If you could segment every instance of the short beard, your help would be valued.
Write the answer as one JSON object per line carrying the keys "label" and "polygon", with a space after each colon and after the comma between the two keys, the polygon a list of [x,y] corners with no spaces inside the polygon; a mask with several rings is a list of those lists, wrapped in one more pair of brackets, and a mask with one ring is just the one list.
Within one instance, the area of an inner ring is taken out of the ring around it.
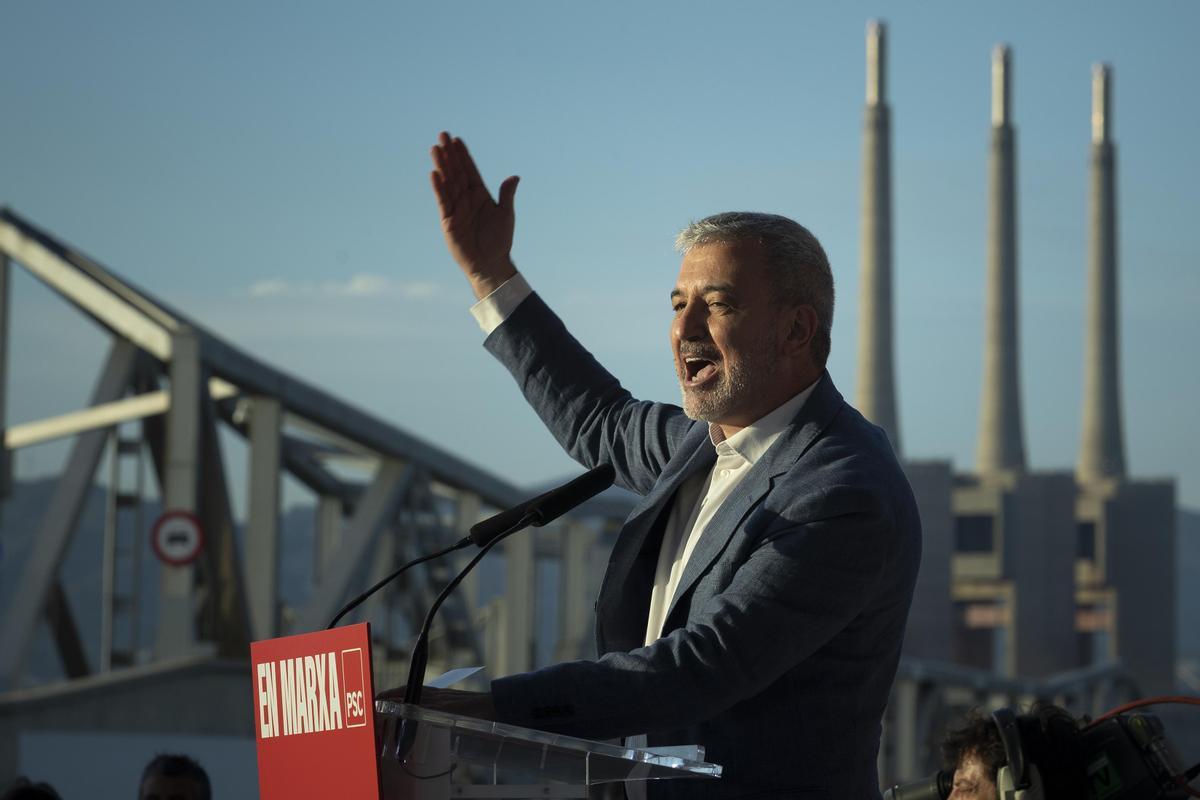
{"label": "short beard", "polygon": [[764,342],[735,362],[722,361],[722,372],[715,387],[701,390],[689,390],[680,379],[683,412],[691,419],[713,423],[719,423],[740,411],[757,390],[769,381],[776,359],[776,341],[773,335],[769,341]]}

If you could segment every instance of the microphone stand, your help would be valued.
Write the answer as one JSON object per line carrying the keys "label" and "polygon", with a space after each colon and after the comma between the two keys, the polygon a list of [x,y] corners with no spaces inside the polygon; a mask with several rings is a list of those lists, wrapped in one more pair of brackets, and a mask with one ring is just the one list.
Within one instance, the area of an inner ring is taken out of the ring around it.
{"label": "microphone stand", "polygon": [[473,542],[470,537],[465,537],[453,545],[428,555],[413,560],[405,564],[375,584],[345,605],[336,615],[326,628],[333,629],[341,619],[377,591],[411,567],[442,556],[463,548],[470,546]]}
{"label": "microphone stand", "polygon": [[[485,555],[499,542],[540,519],[540,514],[535,510],[526,512],[519,521],[509,527],[481,548],[462,571],[442,590],[428,611],[412,652],[404,699],[407,704],[419,704],[428,657],[428,639],[434,615],[450,594]],[[469,536],[466,541],[471,542]]]}

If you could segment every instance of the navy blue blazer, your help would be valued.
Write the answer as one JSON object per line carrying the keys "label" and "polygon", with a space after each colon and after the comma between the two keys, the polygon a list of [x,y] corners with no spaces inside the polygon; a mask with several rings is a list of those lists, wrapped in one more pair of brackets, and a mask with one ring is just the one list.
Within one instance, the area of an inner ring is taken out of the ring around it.
{"label": "navy blue blazer", "polygon": [[723,779],[651,781],[650,798],[796,797],[844,800],[879,797],[876,763],[883,714],[896,668],[920,557],[920,521],[910,488],[884,433],[844,401],[826,372],[796,417],[718,511],[694,549],[668,613],[662,639],[644,647],[648,606],[662,533],[674,493],[691,474],[710,469],[716,458],[706,423],[689,420],[677,406],[635,400],[572,336],[536,294],[525,300],[484,344],[513,374],[528,400],[564,448],[586,468],[605,462],[615,466],[618,484],[642,496],[614,545],[595,610],[599,660],[570,662],[495,680],[490,685],[500,721],[592,739],[648,733],[650,745],[702,743],[708,760],[724,765]]}

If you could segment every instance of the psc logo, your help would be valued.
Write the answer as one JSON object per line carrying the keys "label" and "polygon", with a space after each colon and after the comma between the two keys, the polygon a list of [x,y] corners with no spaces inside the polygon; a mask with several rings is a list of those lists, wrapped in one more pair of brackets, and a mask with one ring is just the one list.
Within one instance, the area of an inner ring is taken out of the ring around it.
{"label": "psc logo", "polygon": [[347,728],[367,726],[368,705],[365,692],[364,665],[363,652],[361,648],[342,650],[342,673],[344,681],[345,717]]}

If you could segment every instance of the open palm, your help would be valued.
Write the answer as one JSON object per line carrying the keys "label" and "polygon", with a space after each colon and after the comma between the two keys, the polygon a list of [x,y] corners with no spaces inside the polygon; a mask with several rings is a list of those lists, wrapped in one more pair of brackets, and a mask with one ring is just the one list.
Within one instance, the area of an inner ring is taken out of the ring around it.
{"label": "open palm", "polygon": [[474,162],[462,140],[443,132],[431,152],[434,165],[431,181],[439,208],[443,233],[450,253],[479,292],[481,288],[491,291],[514,272],[509,256],[512,247],[515,217],[513,204],[518,178],[510,177],[501,184],[498,203],[485,186]]}

